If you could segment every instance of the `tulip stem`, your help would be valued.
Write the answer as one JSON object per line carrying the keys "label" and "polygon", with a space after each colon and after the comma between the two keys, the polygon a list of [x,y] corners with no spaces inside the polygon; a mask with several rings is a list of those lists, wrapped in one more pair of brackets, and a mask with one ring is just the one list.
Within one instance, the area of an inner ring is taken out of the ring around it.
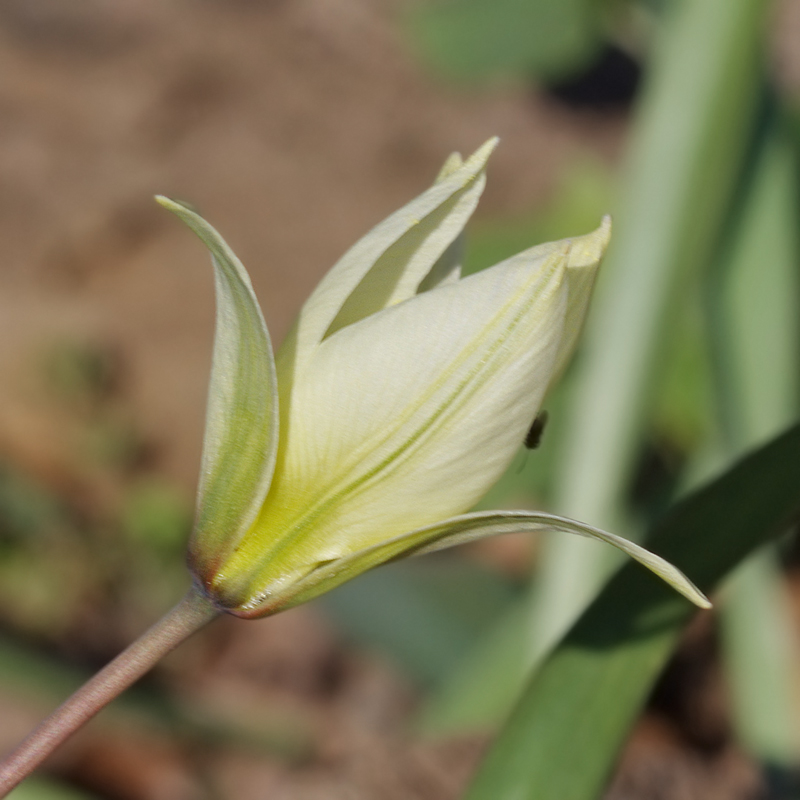
{"label": "tulip stem", "polygon": [[0,764],[0,798],[4,797],[42,762],[65,740],[112,700],[147,672],[165,655],[187,638],[217,616],[220,611],[194,586],[181,601],[158,622],[79,689],[47,718]]}

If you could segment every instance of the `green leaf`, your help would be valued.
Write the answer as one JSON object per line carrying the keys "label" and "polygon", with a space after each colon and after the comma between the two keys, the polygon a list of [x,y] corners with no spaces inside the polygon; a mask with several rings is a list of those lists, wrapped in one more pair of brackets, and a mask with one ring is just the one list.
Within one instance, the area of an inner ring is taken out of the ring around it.
{"label": "green leaf", "polygon": [[[693,611],[688,602],[633,565],[627,565],[620,570],[531,680],[514,712],[486,758],[466,796],[467,800],[595,800],[601,793],[618,752],[645,699]],[[672,562],[693,576],[700,588],[708,592],[752,551],[782,532],[800,513],[800,426],[795,426],[770,444],[748,456],[720,478],[682,501],[657,525],[649,544]]]}
{"label": "green leaf", "polygon": [[[652,400],[653,385],[671,330],[672,318],[683,303],[679,291],[712,260],[752,138],[761,91],[764,17],[769,6],[764,0],[685,0],[668,8],[648,73],[627,161],[627,173],[615,229],[586,328],[583,353],[576,379],[555,507],[561,513],[619,532],[625,520],[624,503]],[[544,546],[541,594],[534,628],[543,647],[555,640],[594,591],[606,571],[580,542],[551,539]]]}
{"label": "green leaf", "polygon": [[[752,132],[761,87],[764,16],[770,6],[762,0],[684,0],[667,8],[635,123],[614,236],[598,279],[597,290],[573,376],[572,403],[568,410],[555,508],[561,513],[619,532],[628,533],[620,520],[645,421],[652,407],[653,388],[681,288],[711,261]],[[494,724],[509,710],[502,702],[515,694],[509,685],[555,643],[607,574],[607,558],[578,539],[552,536],[543,543],[533,613],[526,626],[514,633],[511,626],[501,623],[508,635],[526,638],[526,662],[511,674],[499,659],[493,668],[490,654],[478,651],[452,679],[462,688],[436,699],[426,718],[431,729]],[[470,695],[484,692],[486,686],[498,687],[498,706],[483,705],[486,715],[479,718],[461,712],[476,707]]]}
{"label": "green leaf", "polygon": [[471,80],[517,73],[527,78],[531,74],[552,78],[561,77],[585,65],[600,49],[602,33],[600,7],[605,4],[594,0],[450,0],[446,2],[420,6],[411,17],[411,31],[430,65],[445,75],[454,79]]}
{"label": "green leaf", "polygon": [[[716,369],[717,411],[724,455],[734,455],[774,434],[796,416],[798,407],[798,364],[800,278],[797,268],[800,258],[797,228],[800,205],[798,201],[796,155],[778,110],[773,108],[758,142],[748,180],[743,182],[738,213],[732,215],[725,249],[707,288]],[[765,551],[742,566],[727,585],[721,610],[721,637],[735,725],[739,740],[755,755],[773,767],[794,768],[800,758],[800,735],[795,680],[799,665],[800,645],[791,614],[790,602],[775,551]]]}
{"label": "green leaf", "polygon": [[520,593],[498,575],[469,559],[455,558],[430,558],[401,561],[367,572],[319,598],[318,603],[346,638],[386,655],[403,669],[405,675],[425,687],[445,680],[455,664],[490,626],[499,612]]}
{"label": "green leaf", "polygon": [[217,303],[216,326],[208,400],[196,520],[190,551],[194,563],[200,570],[245,532],[256,518],[271,483],[278,443],[278,400],[274,358],[268,332],[249,278],[242,264],[215,229],[187,206],[159,195],[157,201],[175,214],[193,230],[210,251],[214,268]]}

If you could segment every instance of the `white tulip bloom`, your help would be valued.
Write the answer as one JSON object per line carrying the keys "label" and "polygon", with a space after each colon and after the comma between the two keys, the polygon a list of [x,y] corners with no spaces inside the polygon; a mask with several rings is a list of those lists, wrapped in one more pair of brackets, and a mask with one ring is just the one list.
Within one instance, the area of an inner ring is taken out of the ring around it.
{"label": "white tulip bloom", "polygon": [[461,279],[459,261],[462,231],[483,190],[485,164],[496,143],[492,139],[465,162],[452,155],[431,188],[377,226],[343,256],[311,295],[275,361],[262,314],[244,267],[216,231],[189,207],[163,197],[157,198],[192,228],[211,251],[217,295],[217,320],[196,519],[188,554],[195,581],[184,599],[42,722],[0,765],[0,796],[12,789],[70,735],[180,642],[224,611],[243,617],[260,617],[304,602],[375,566],[405,555],[425,553],[482,537],[516,531],[560,530],[604,540],[638,560],[699,606],[708,607],[707,599],[679,570],[636,544],[570,519],[524,511],[465,513],[501,475],[524,440],[545,394],[570,358],[582,326],[596,273],[611,232],[608,218],[593,234],[534,247],[480,273]]}
{"label": "white tulip bloom", "polygon": [[183,204],[158,198],[196,232],[212,253],[218,297],[217,324],[196,525],[190,546],[190,562],[203,592],[220,608],[240,616],[257,617],[303,602],[374,566],[403,555],[431,551],[487,535],[523,530],[560,529],[609,541],[649,567],[699,605],[708,605],[704,597],[677,569],[633,543],[573,521],[545,514],[514,512],[466,513],[499,478],[517,451],[548,390],[569,359],[583,323],[597,269],[611,232],[608,218],[592,234],[534,247],[482,272],[461,279],[459,261],[463,229],[484,187],[486,162],[497,142],[491,139],[465,162],[452,155],[432,187],[373,229],[338,261],[303,306],[296,324],[274,360],[267,330],[245,269],[215,230]]}

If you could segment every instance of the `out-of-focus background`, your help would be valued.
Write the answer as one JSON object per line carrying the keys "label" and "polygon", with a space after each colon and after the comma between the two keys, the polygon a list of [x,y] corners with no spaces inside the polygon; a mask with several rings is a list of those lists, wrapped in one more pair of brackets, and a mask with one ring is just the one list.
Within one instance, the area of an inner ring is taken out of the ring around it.
{"label": "out-of-focus background", "polygon": [[[279,343],[305,296],[345,249],[382,218],[426,188],[451,150],[469,153],[493,134],[502,137],[469,238],[465,269],[476,270],[542,240],[590,231],[606,211],[616,211],[621,235],[588,346],[548,404],[551,417],[540,451],[520,454],[485,506],[546,508],[635,535],[681,492],[796,415],[796,228],[794,99],[800,86],[800,6],[795,2],[532,0],[421,2],[394,0],[3,0],[0,11],[0,748],[8,749],[79,681],[110,658],[180,597],[188,582],[183,560],[199,460],[214,314],[211,273],[204,250],[151,197],[158,192],[190,201],[221,231],[249,269],[273,337]],[[604,571],[603,554],[563,551],[553,542],[510,537],[366,575],[318,602],[254,624],[224,618],[193,639],[50,760],[41,778],[14,798],[206,799],[458,798],[519,687],[519,672],[555,639]],[[705,800],[792,796],[790,773],[800,758],[793,696],[772,698],[788,715],[766,731],[740,711],[749,691],[741,653],[762,652],[741,612],[726,623],[707,613],[693,624],[641,716],[606,795],[609,800]],[[789,541],[751,583],[776,590],[780,642],[797,635],[797,555]],[[716,351],[714,329],[728,345],[736,338],[738,309],[762,295],[750,268],[779,265],[760,309],[777,332],[752,354],[753,336]],[[537,629],[528,650],[508,672],[490,656],[520,603]],[[730,411],[731,380],[766,393]],[[706,329],[718,295],[731,298],[719,326]],[[651,277],[629,279],[630,268],[653,257]],[[641,350],[617,358],[619,341],[636,342]],[[615,332],[607,322],[629,314],[632,327]],[[740,420],[753,408],[767,411],[749,427]],[[620,285],[633,299],[613,307]]]}

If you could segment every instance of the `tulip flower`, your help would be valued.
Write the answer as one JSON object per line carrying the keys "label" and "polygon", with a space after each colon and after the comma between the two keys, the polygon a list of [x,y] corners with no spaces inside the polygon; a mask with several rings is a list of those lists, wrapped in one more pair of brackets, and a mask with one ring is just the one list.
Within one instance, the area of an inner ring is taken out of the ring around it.
{"label": "tulip flower", "polygon": [[[269,335],[245,268],[215,229],[185,204],[157,197],[198,235],[212,255],[217,298],[217,319],[195,526],[189,546],[189,564],[196,581],[186,600],[97,676],[79,701],[69,701],[50,719],[48,747],[59,741],[186,636],[221,611],[257,618],[302,603],[373,567],[404,556],[422,554],[483,537],[515,531],[561,530],[607,541],[639,561],[701,607],[709,602],[676,568],[636,544],[574,520],[529,511],[468,512],[502,474],[522,444],[546,394],[564,368],[578,340],[599,264],[611,232],[608,218],[591,234],[537,246],[479,273],[460,277],[461,233],[484,188],[486,162],[497,142],[492,139],[465,161],[451,155],[432,187],[374,228],[337,262],[306,302],[275,359]],[[10,787],[43,751],[35,736],[0,777]]]}
{"label": "tulip flower", "polygon": [[[428,552],[472,539],[509,531],[561,528],[611,542],[668,577],[675,573],[634,544],[586,526],[542,514],[501,512],[464,515],[498,479],[518,450],[547,390],[573,352],[611,226],[608,218],[593,234],[534,247],[480,273],[460,278],[458,239],[483,190],[487,160],[496,143],[492,139],[464,163],[453,155],[432,187],[375,228],[342,257],[308,299],[274,363],[267,331],[244,268],[216,231],[185,205],[158,198],[198,234],[211,252],[216,271],[219,311],[197,523],[190,546],[190,563],[206,595],[219,607],[243,617],[262,616],[307,600],[376,565],[406,554]],[[675,583],[697,600],[697,592],[676,576]]]}

